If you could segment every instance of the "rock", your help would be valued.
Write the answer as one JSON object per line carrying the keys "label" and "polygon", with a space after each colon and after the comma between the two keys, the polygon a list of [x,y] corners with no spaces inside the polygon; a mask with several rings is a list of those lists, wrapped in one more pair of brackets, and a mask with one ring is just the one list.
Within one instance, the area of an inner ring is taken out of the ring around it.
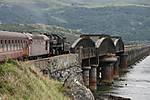
{"label": "rock", "polygon": [[[82,70],[81,66],[79,62],[78,55],[76,54],[67,54],[69,55],[64,55],[52,57],[41,61],[35,62],[34,61],[34,65],[38,66],[40,70],[41,69],[48,69],[49,77],[51,78],[59,81],[64,85],[65,89],[65,93],[66,95],[71,97],[74,100],[95,100],[93,95],[91,91],[83,85]],[[40,67],[43,66],[45,67]]]}
{"label": "rock", "polygon": [[80,66],[72,66],[74,67],[69,67],[64,69],[58,70],[53,73],[50,74],[50,77],[54,79],[58,80],[64,84],[65,90],[65,94],[70,97],[74,100],[95,100],[93,95],[91,91],[83,85],[82,70]]}
{"label": "rock", "polygon": [[76,66],[72,67],[66,68],[59,70],[58,68],[58,70],[51,73],[50,72],[50,77],[56,80],[60,81],[64,83],[70,76],[71,75],[74,77],[76,77],[77,73],[81,73],[82,71],[80,67],[79,66]]}
{"label": "rock", "polygon": [[67,87],[68,88],[66,92],[66,94],[70,96],[73,100],[95,100],[95,99],[91,91],[89,91],[91,90],[87,88],[77,80],[76,79],[75,77],[74,79],[71,80],[73,81],[70,80],[65,83],[65,87]]}

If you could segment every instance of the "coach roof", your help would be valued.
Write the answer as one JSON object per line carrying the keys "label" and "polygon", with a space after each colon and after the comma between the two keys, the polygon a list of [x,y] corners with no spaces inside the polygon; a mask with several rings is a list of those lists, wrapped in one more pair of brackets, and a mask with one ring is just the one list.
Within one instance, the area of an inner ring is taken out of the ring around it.
{"label": "coach roof", "polygon": [[0,31],[0,39],[10,38],[8,39],[14,38],[23,39],[24,38],[28,38],[25,34],[16,32],[2,31]]}
{"label": "coach roof", "polygon": [[38,39],[49,40],[49,38],[45,35],[37,34],[25,33],[28,38],[33,39]]}

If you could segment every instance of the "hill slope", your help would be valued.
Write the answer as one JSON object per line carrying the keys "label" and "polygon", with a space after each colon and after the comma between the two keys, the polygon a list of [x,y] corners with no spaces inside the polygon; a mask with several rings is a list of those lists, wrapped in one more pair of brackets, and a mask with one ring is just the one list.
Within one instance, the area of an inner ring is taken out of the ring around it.
{"label": "hill slope", "polygon": [[61,93],[61,89],[62,85],[61,84],[57,82],[52,80],[46,79],[38,74],[34,68],[33,66],[25,64],[20,64],[16,62],[11,62],[13,61],[9,62],[8,62],[2,65],[0,65],[0,95],[2,100],[68,100],[70,99],[66,97]]}
{"label": "hill slope", "polygon": [[150,40],[150,33],[149,35],[150,29],[149,30],[150,20],[150,1],[148,0],[75,0],[54,0],[27,0],[29,1],[21,0],[4,0],[0,2],[0,23],[15,23],[30,24],[41,23],[45,24],[62,26],[68,28],[74,29],[78,29],[86,33],[102,33],[122,36],[124,39],[129,40]]}
{"label": "hill slope", "polygon": [[117,35],[121,36],[125,39],[130,40],[149,40],[150,38],[150,15],[150,8],[146,7],[138,7],[132,6],[128,6],[126,7],[112,7],[96,8],[92,9],[84,8],[79,8],[73,9],[75,8],[67,9],[62,13],[56,14],[57,17],[63,19],[64,19],[69,22],[67,23],[61,23],[62,26],[77,29],[81,29],[81,31],[89,33],[103,33],[111,35]]}

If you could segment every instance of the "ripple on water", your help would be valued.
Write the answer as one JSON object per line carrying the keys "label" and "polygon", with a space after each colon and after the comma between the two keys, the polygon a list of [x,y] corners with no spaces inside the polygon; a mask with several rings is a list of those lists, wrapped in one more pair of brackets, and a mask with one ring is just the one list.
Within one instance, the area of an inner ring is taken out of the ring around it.
{"label": "ripple on water", "polygon": [[131,67],[133,68],[128,70],[130,71],[124,75],[118,80],[114,83],[114,89],[109,92],[113,94],[113,95],[127,97],[131,98],[133,100],[150,100],[150,95],[149,97],[150,93],[150,56],[147,57],[142,61]]}

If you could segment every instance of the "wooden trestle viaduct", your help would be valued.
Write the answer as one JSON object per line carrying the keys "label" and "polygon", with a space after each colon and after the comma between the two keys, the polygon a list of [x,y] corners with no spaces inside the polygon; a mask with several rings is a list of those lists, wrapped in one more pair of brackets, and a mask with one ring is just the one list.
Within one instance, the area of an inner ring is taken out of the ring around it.
{"label": "wooden trestle viaduct", "polygon": [[95,35],[81,35],[79,39],[78,39],[72,44],[71,49],[71,53],[76,53],[78,54],[80,59],[80,63],[82,67],[83,73],[83,78],[85,86],[89,88],[93,91],[97,90],[97,85],[99,85],[101,83],[111,83],[113,80],[115,76],[116,78],[121,70],[123,72],[126,71],[129,65],[132,64],[139,59],[140,59],[145,56],[149,55],[150,51],[150,45],[144,45],[128,46],[124,46],[124,43],[120,37],[114,37]]}

